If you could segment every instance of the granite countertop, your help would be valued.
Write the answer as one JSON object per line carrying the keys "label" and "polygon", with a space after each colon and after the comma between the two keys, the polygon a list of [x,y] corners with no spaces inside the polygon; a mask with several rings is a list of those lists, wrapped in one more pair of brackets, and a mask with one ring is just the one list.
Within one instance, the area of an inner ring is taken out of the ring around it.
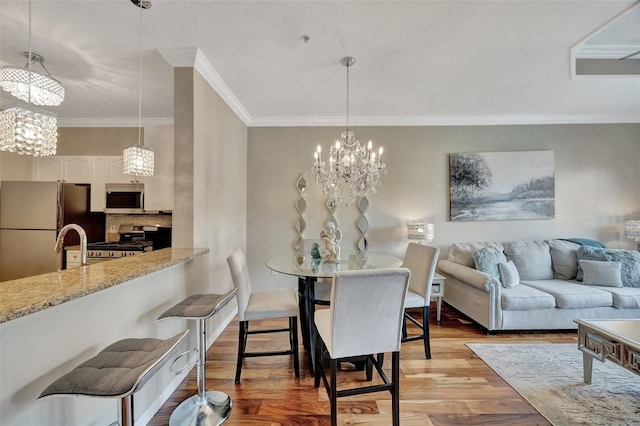
{"label": "granite countertop", "polygon": [[61,271],[43,274],[10,281],[0,282],[0,324],[9,321],[97,292],[122,283],[180,263],[187,262],[210,251],[205,248],[168,248],[132,256],[116,259]]}

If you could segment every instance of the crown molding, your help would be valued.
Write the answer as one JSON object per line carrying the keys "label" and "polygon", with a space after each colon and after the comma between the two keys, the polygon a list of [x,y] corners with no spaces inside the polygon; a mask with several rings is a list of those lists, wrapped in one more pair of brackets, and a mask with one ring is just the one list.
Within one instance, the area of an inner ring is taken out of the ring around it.
{"label": "crown molding", "polygon": [[[553,124],[611,124],[640,123],[640,113],[616,116],[598,115],[566,116],[447,116],[384,117],[350,117],[350,126],[370,126],[377,127],[386,126],[390,127],[397,126],[471,126],[494,125],[530,125]],[[345,127],[344,117],[253,117],[247,127]],[[125,118],[58,118],[58,127],[138,127],[138,119]],[[170,126],[174,124],[173,116],[168,118],[151,118],[143,119],[142,126]]]}
{"label": "crown molding", "polygon": [[588,43],[580,46],[578,51],[576,54],[576,59],[615,59],[617,60],[621,58],[634,53],[640,51],[640,43],[629,43],[625,44],[621,43],[606,43],[608,44],[600,43],[601,44]]}
{"label": "crown molding", "polygon": [[[58,118],[57,123],[58,127],[138,127],[139,123],[138,118]],[[175,123],[173,117],[169,117],[167,118],[143,118],[142,122],[142,126],[171,126]]]}
{"label": "crown molding", "polygon": [[203,77],[243,122],[246,125],[250,125],[251,117],[247,110],[229,88],[211,64],[198,48],[164,48],[157,51],[165,58],[165,60],[174,67],[192,67],[198,71]]}
{"label": "crown molding", "polygon": [[[555,116],[532,115],[528,116],[516,115],[510,116],[506,115],[482,116],[423,116],[401,117],[350,117],[350,126],[469,126],[492,125],[527,125],[550,124],[607,124],[640,123],[640,113],[616,116],[601,115]],[[339,118],[335,117],[254,117],[249,124],[250,127],[303,127],[322,126],[341,127],[345,125],[344,117]]]}

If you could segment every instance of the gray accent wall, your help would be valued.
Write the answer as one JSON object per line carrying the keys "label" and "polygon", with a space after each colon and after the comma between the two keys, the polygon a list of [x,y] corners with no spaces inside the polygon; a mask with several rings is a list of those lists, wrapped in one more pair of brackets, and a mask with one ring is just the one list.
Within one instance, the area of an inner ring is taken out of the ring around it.
{"label": "gray accent wall", "polygon": [[[579,237],[597,239],[612,247],[633,249],[637,245],[623,236],[623,218],[640,210],[640,124],[559,124],[555,125],[413,127],[354,127],[356,137],[384,147],[383,158],[388,170],[378,194],[369,196],[370,206],[368,213],[370,250],[403,256],[407,244],[406,223],[417,221],[435,223],[435,245],[441,249],[441,257],[445,257],[450,243],[466,241],[498,241]],[[249,127],[247,173],[247,257],[254,287],[270,288],[285,285],[296,286],[296,278],[272,274],[263,263],[271,256],[291,251],[296,234],[294,226],[298,214],[295,207],[298,194],[295,183],[302,172],[310,184],[304,195],[307,203],[305,238],[318,238],[322,225],[327,219],[326,199],[316,189],[311,170],[316,145],[322,144],[324,153],[343,129],[330,127]],[[553,149],[555,157],[556,198],[554,219],[477,222],[450,222],[449,217],[449,154],[463,152],[552,150]],[[358,235],[356,225],[360,213],[355,205],[339,206],[336,215],[343,233],[343,247],[354,248]]]}

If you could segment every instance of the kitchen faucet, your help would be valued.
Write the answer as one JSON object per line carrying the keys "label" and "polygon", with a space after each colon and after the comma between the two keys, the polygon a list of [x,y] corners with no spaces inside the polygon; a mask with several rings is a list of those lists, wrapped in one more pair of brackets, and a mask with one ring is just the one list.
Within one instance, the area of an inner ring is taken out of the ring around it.
{"label": "kitchen faucet", "polygon": [[57,238],[56,244],[54,248],[57,253],[61,252],[63,245],[64,238],[67,232],[72,229],[76,231],[79,235],[80,239],[81,255],[81,263],[80,261],[81,266],[87,265],[87,238],[86,233],[80,225],[74,224],[67,224],[61,229],[59,234]]}

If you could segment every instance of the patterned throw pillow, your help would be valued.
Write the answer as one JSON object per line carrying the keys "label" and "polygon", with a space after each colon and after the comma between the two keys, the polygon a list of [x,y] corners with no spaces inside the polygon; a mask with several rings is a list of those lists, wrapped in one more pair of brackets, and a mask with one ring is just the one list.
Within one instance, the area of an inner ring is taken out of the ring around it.
{"label": "patterned throw pillow", "polygon": [[506,262],[506,257],[504,253],[492,247],[486,247],[474,252],[473,257],[475,264],[476,270],[486,273],[494,277],[497,282],[501,283],[498,265],[500,263]]}
{"label": "patterned throw pillow", "polygon": [[502,283],[503,287],[508,288],[512,288],[520,283],[520,277],[517,269],[514,263],[510,259],[509,261],[500,263],[498,265]]}

